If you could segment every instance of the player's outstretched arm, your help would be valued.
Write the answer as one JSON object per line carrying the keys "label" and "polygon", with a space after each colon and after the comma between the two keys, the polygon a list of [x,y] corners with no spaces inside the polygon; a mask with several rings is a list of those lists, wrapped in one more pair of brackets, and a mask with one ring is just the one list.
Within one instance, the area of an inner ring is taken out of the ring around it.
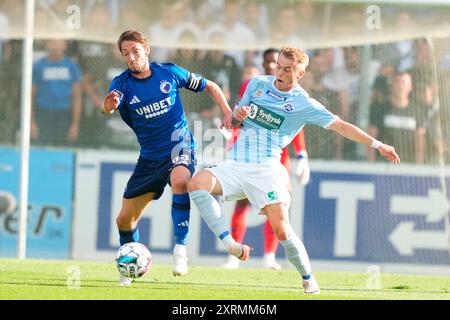
{"label": "player's outstretched arm", "polygon": [[103,105],[100,111],[104,114],[112,114],[117,107],[119,106],[120,100],[120,96],[118,92],[114,91],[113,91],[107,95],[104,99]]}
{"label": "player's outstretched arm", "polygon": [[387,159],[391,162],[396,164],[400,163],[400,159],[396,152],[394,147],[383,143],[375,139],[356,126],[340,119],[338,119],[328,128],[351,140],[367,145],[369,145],[374,148],[377,149],[381,156]]}
{"label": "player's outstretched arm", "polygon": [[219,86],[214,82],[209,80],[207,80],[206,89],[206,91],[210,94],[212,98],[219,107],[221,110],[224,116],[223,121],[223,126],[227,129],[231,129],[232,127],[231,123],[232,117],[232,113],[231,108],[230,108],[223,92]]}

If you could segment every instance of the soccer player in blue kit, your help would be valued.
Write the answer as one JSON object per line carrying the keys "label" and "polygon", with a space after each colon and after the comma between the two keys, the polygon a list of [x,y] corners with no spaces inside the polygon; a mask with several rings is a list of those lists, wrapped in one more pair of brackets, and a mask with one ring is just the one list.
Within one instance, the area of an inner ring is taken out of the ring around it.
{"label": "soccer player in blue kit", "polygon": [[376,140],[357,127],[341,119],[327,110],[320,102],[309,97],[308,93],[298,85],[298,81],[303,77],[309,58],[303,50],[292,47],[285,47],[281,51],[277,61],[276,76],[258,76],[251,80],[242,99],[233,112],[232,125],[242,126],[239,136],[229,153],[227,160],[219,165],[201,170],[188,183],[188,189],[191,197],[206,224],[221,241],[230,253],[242,260],[248,260],[251,248],[235,241],[231,235],[226,221],[220,207],[211,194],[224,196],[225,200],[234,200],[248,198],[252,205],[259,208],[267,217],[277,237],[284,248],[287,258],[300,274],[304,292],[310,294],[320,294],[319,285],[313,275],[307,252],[302,242],[292,229],[288,219],[288,211],[290,200],[288,189],[288,174],[279,161],[282,148],[289,144],[306,123],[321,126],[326,129],[332,130],[349,139],[375,148],[384,157],[393,163],[399,163],[400,159],[393,147]]}
{"label": "soccer player in blue kit", "polygon": [[[123,197],[122,207],[116,221],[119,230],[120,244],[139,241],[138,222],[145,208],[151,201],[160,198],[167,183],[171,186],[173,194],[172,203],[172,217],[175,242],[173,261],[173,276],[183,276],[188,272],[186,248],[190,213],[190,201],[187,189],[187,183],[195,171],[195,155],[196,143],[187,123],[178,89],[184,88],[196,92],[206,90],[222,111],[224,115],[223,124],[225,128],[232,128],[231,122],[232,112],[223,93],[217,84],[174,64],[149,62],[150,47],[146,38],[137,30],[129,30],[122,33],[118,40],[118,45],[128,69],[114,79],[110,86],[109,94],[105,98],[101,113],[112,114],[117,108],[124,122],[129,125],[136,135],[141,148],[140,155],[133,173],[127,184]],[[130,285],[132,279],[120,275],[119,284]]]}

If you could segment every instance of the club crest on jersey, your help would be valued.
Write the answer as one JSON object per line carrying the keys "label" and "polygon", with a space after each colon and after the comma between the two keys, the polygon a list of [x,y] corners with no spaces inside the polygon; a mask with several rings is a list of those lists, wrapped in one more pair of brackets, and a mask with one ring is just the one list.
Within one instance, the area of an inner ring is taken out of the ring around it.
{"label": "club crest on jersey", "polygon": [[288,103],[284,105],[284,109],[288,112],[292,112],[294,109],[293,105],[289,103]]}
{"label": "club crest on jersey", "polygon": [[263,92],[261,90],[257,90],[255,93],[255,96],[259,97],[263,95]]}
{"label": "club crest on jersey", "polygon": [[164,80],[164,81],[161,82],[160,87],[161,92],[166,93],[166,94],[170,92],[172,90],[172,86],[169,82]]}
{"label": "club crest on jersey", "polygon": [[114,89],[110,92],[113,93],[111,92],[116,92],[118,95],[120,100],[122,100],[123,96],[123,93],[116,89]]}

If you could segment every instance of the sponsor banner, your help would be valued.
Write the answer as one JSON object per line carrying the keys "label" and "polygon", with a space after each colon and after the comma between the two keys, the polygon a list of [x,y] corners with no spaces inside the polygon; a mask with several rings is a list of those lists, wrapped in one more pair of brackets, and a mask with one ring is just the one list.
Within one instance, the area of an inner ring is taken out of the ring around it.
{"label": "sponsor banner", "polygon": [[[133,172],[138,156],[135,152],[122,152],[118,153],[106,152],[81,151],[77,153],[76,176],[76,190],[73,247],[72,257],[76,259],[86,259],[113,260],[119,245],[119,237],[115,220],[121,208],[123,192],[127,182]],[[171,209],[172,194],[171,189],[167,186],[161,198],[150,203],[139,222],[140,240],[149,247],[157,261],[171,263],[174,240],[172,228]],[[202,220],[194,204],[191,201],[190,229],[188,247],[190,263],[197,263],[215,265],[219,265],[225,262],[227,254],[221,243],[216,240],[213,234]],[[254,247],[253,255],[256,261],[261,265],[259,259],[263,254],[263,225],[265,221],[265,216],[259,215],[256,210],[252,210],[247,218],[248,226],[246,238]],[[231,221],[231,215],[234,208],[234,202],[224,202],[219,198],[227,221]],[[278,255],[283,258],[284,254],[282,248],[278,248]],[[297,226],[300,215],[296,215],[295,221]],[[300,205],[295,205],[295,210],[299,210]]]}
{"label": "sponsor banner", "polygon": [[[49,151],[32,149],[30,153],[29,186],[29,202],[27,232],[27,249],[26,256],[30,258],[70,258],[70,253],[72,218],[73,178],[74,152],[60,151]],[[0,204],[0,253],[1,257],[13,257],[17,256],[18,209],[17,208],[20,173],[20,154],[16,148],[0,147]]]}
{"label": "sponsor banner", "polygon": [[[305,244],[312,259],[368,262],[373,263],[395,263],[445,265],[449,264],[449,239],[445,231],[445,219],[449,212],[449,195],[443,192],[438,169],[408,165],[397,166],[374,164],[347,164],[331,165],[331,163],[317,163],[312,169],[311,180],[306,189],[303,232]],[[448,186],[450,181],[448,175],[444,181]]]}
{"label": "sponsor banner", "polygon": [[[379,265],[388,264],[395,267],[390,272],[402,272],[405,266],[417,267],[423,264],[448,265],[448,243],[445,239],[444,216],[448,211],[449,195],[442,195],[438,169],[403,165],[311,161],[311,182],[303,188],[292,174],[293,191],[289,218],[295,232],[303,239],[311,260],[326,262],[331,270],[334,263],[347,263],[349,271],[352,265]],[[73,258],[86,259],[113,260],[120,243],[115,220],[121,208],[123,191],[137,161],[138,153],[79,152],[77,156],[76,175],[76,210],[73,235]],[[149,205],[139,223],[141,242],[148,245],[158,263],[171,263],[174,243],[171,216],[171,189],[167,186],[163,196]],[[226,260],[227,254],[221,244],[203,222],[192,202],[188,248],[190,264],[199,264],[221,266]],[[252,209],[247,218],[248,227],[244,241],[254,247],[253,258],[244,265],[251,267],[262,267],[264,215]],[[223,202],[218,197],[227,221],[231,221],[234,202]],[[279,245],[277,255],[283,267],[292,268],[285,257],[283,249]],[[293,171],[297,162],[293,161],[292,165]]]}

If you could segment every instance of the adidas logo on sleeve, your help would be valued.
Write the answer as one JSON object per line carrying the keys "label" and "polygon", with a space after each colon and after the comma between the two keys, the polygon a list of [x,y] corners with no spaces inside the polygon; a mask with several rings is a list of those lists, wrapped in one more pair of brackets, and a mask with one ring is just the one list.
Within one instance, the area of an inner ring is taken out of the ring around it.
{"label": "adidas logo on sleeve", "polygon": [[131,105],[134,104],[141,102],[138,97],[134,95],[132,99],[129,104]]}

